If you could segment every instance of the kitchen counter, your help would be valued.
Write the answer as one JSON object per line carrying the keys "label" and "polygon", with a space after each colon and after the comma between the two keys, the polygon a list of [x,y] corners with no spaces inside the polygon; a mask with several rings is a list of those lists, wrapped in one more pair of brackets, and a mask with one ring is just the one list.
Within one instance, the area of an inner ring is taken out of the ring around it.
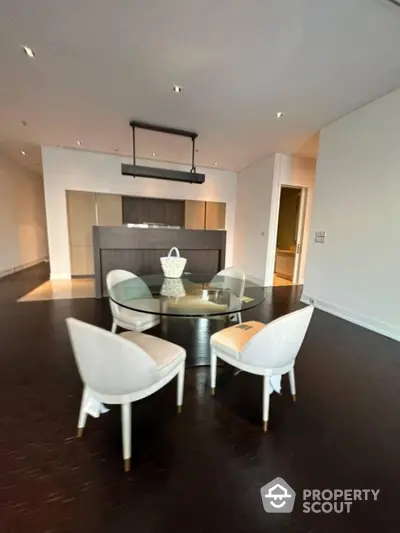
{"label": "kitchen counter", "polygon": [[167,255],[169,250],[173,247],[177,247],[182,257],[187,258],[186,270],[194,274],[199,273],[216,273],[225,267],[226,237],[226,231],[214,230],[194,230],[163,228],[140,228],[93,226],[93,243],[96,299],[107,295],[105,279],[108,272],[114,269],[122,269],[130,271],[138,275],[155,274],[161,272],[160,258]]}

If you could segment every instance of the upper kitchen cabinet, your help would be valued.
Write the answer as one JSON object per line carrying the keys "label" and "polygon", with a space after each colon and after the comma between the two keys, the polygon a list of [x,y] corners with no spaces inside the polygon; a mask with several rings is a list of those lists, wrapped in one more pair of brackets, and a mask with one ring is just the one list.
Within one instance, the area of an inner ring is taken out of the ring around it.
{"label": "upper kitchen cabinet", "polygon": [[120,226],[123,224],[122,219],[122,199],[120,195],[109,194],[101,193],[96,193],[97,215],[97,225],[102,226]]}
{"label": "upper kitchen cabinet", "polygon": [[195,230],[205,230],[205,223],[206,203],[202,201],[186,200],[185,203],[185,228]]}
{"label": "upper kitchen cabinet", "polygon": [[214,202],[206,202],[205,229],[208,230],[225,230],[226,207],[226,203]]}

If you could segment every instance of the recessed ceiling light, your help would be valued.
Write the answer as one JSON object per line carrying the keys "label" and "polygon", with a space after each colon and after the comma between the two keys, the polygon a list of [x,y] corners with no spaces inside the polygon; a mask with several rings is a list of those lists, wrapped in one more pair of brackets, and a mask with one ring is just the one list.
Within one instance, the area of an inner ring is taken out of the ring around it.
{"label": "recessed ceiling light", "polygon": [[113,151],[115,152],[119,152],[119,148],[114,148]]}
{"label": "recessed ceiling light", "polygon": [[173,88],[173,92],[178,93],[182,92],[183,88],[182,86],[178,85],[174,85]]}
{"label": "recessed ceiling light", "polygon": [[21,46],[22,48],[28,57],[33,58],[35,57],[35,53],[33,49],[29,47],[22,45]]}
{"label": "recessed ceiling light", "polygon": [[26,127],[27,126],[27,122],[24,120],[22,120],[21,123],[22,126]]}
{"label": "recessed ceiling light", "polygon": [[284,113],[282,112],[278,112],[277,111],[276,116],[278,119],[283,117]]}
{"label": "recessed ceiling light", "polygon": [[156,153],[154,152],[151,154],[154,156],[156,156]]}
{"label": "recessed ceiling light", "polygon": [[78,146],[81,146],[81,141],[77,140],[76,143]]}
{"label": "recessed ceiling light", "polygon": [[218,164],[218,162],[214,162],[214,166],[217,166]]}
{"label": "recessed ceiling light", "polygon": [[22,150],[21,153],[24,157],[26,154],[26,152]]}

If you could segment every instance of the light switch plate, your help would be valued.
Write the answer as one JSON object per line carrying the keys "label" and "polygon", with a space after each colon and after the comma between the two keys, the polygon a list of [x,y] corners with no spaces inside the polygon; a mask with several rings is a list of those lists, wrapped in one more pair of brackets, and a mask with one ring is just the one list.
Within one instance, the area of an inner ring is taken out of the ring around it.
{"label": "light switch plate", "polygon": [[316,231],[315,234],[315,239],[314,239],[316,243],[325,243],[326,233],[325,231]]}

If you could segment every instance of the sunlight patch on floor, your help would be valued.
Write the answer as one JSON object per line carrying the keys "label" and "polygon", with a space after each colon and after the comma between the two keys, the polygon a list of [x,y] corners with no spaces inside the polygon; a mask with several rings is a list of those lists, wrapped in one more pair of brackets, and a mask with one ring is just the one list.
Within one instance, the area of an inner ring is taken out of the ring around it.
{"label": "sunlight patch on floor", "polygon": [[94,279],[85,278],[83,279],[61,280],[47,281],[34,289],[19,299],[18,302],[26,302],[52,300],[83,298],[94,298],[95,294]]}

